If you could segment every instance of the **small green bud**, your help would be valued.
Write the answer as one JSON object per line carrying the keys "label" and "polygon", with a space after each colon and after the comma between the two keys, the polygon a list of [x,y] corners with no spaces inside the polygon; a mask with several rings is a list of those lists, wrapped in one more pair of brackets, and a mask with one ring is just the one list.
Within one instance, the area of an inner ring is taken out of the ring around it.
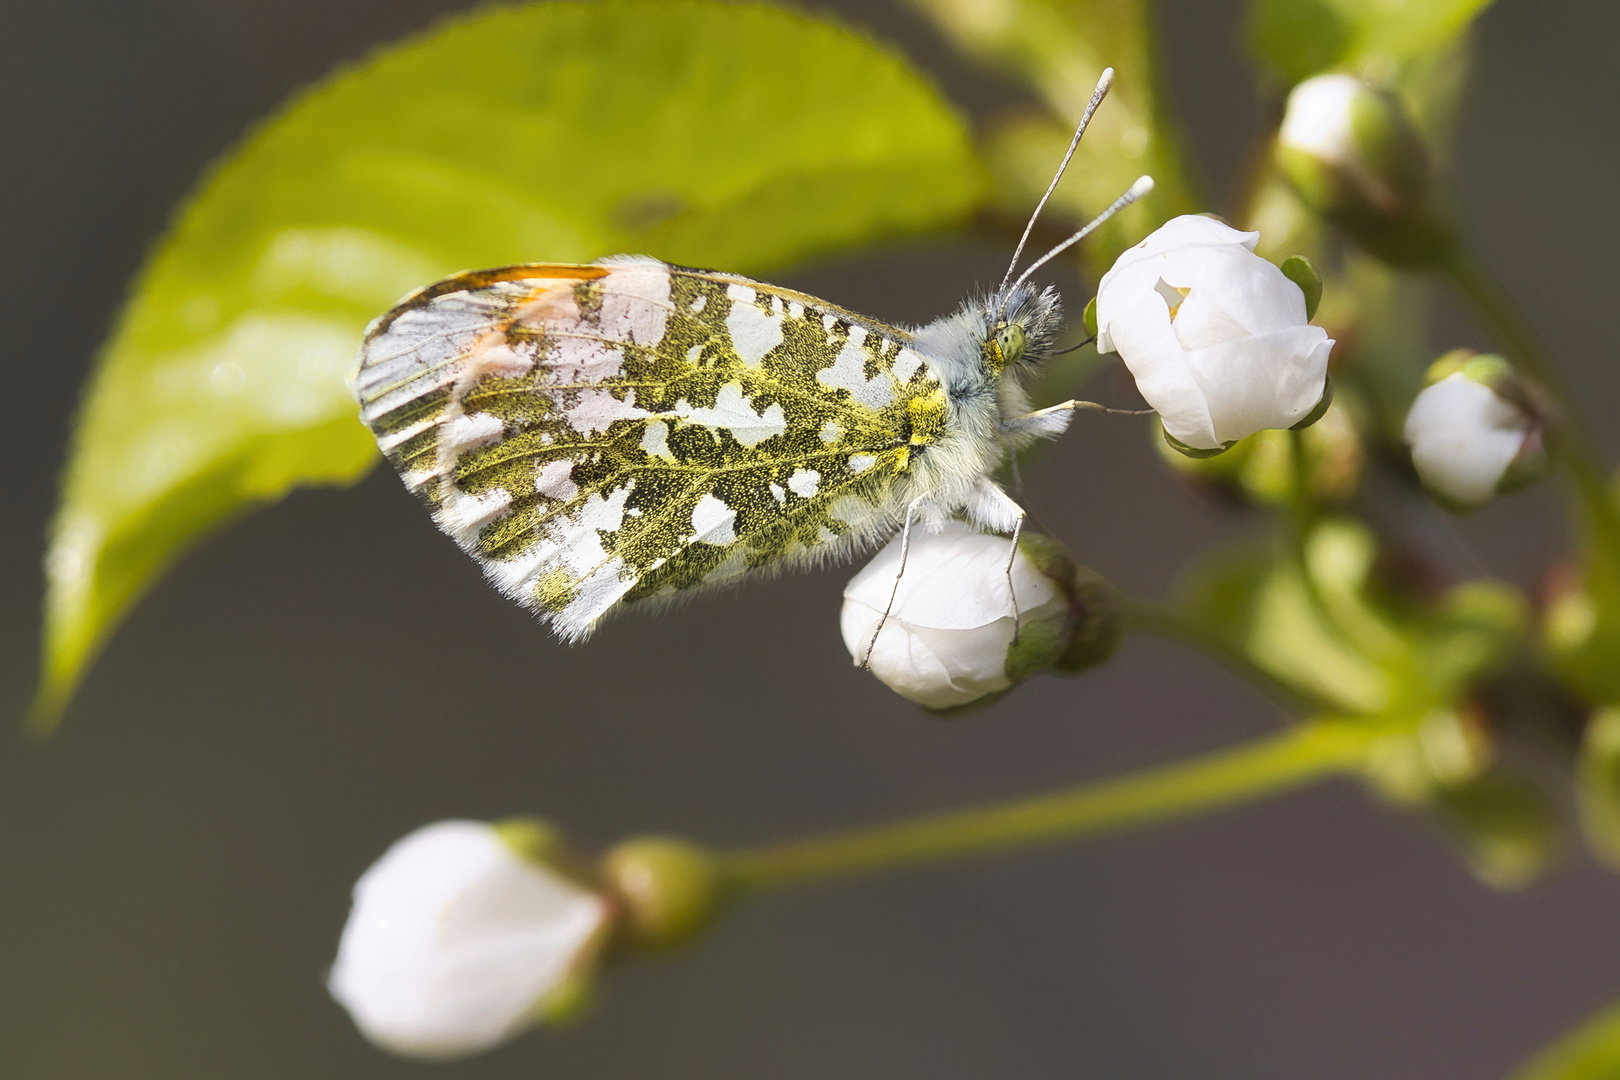
{"label": "small green bud", "polygon": [[629,944],[642,949],[661,950],[685,943],[706,927],[724,899],[723,879],[715,859],[707,850],[680,838],[651,836],[626,840],[605,853],[602,871],[610,891],[623,906],[622,930]]}
{"label": "small green bud", "polygon": [[546,820],[528,816],[517,816],[492,822],[491,826],[501,841],[517,855],[537,865],[550,866],[557,855],[566,851],[566,845],[561,830]]}
{"label": "small green bud", "polygon": [[1055,670],[1065,673],[1078,673],[1107,661],[1117,650],[1125,635],[1125,622],[1122,598],[1116,589],[1100,575],[1086,567],[1078,567],[1071,597],[1071,616],[1073,623],[1068,647],[1053,665]]}
{"label": "small green bud", "polygon": [[1542,791],[1524,778],[1498,773],[1439,789],[1434,806],[1440,821],[1460,847],[1477,877],[1497,889],[1508,890],[1523,888],[1540,875],[1557,858],[1561,845],[1557,814]]}
{"label": "small green bud", "polygon": [[1089,337],[1095,338],[1098,332],[1096,310],[1098,304],[1094,295],[1087,303],[1083,311],[1082,318],[1083,327]]}
{"label": "small green bud", "polygon": [[1620,627],[1615,624],[1620,613],[1601,603],[1585,579],[1585,574],[1573,565],[1564,565],[1549,575],[1544,594],[1541,622],[1542,641],[1561,681],[1576,693],[1593,703],[1608,704],[1620,703]]}
{"label": "small green bud", "polygon": [[1494,745],[1481,717],[1474,710],[1442,708],[1430,712],[1411,730],[1391,734],[1373,742],[1363,766],[1367,776],[1385,797],[1398,804],[1417,805],[1433,799],[1440,790],[1468,783],[1483,774],[1494,754]]}
{"label": "small green bud", "polygon": [[1304,81],[1291,92],[1276,146],[1276,161],[1302,201],[1374,255],[1397,267],[1434,266],[1454,247],[1455,238],[1428,149],[1399,100],[1347,74],[1323,74]]}
{"label": "small green bud", "polygon": [[1596,711],[1587,723],[1579,751],[1576,781],[1582,827],[1588,847],[1599,860],[1612,868],[1620,868],[1620,709],[1609,707]]}
{"label": "small green bud", "polygon": [[1076,563],[1061,543],[1045,534],[1027,532],[1020,538],[1020,551],[1047,579],[1058,585],[1068,600],[1067,614],[1061,625],[1053,624],[1053,649],[1047,651],[1038,667],[1027,673],[1032,674],[1048,667],[1067,674],[1078,673],[1108,660],[1117,649],[1125,634],[1123,599],[1113,585],[1094,570]]}

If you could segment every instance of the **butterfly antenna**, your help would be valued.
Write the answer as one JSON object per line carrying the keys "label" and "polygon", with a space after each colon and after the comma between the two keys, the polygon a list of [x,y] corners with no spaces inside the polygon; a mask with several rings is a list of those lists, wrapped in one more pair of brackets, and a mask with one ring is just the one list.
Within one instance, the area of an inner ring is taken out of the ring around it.
{"label": "butterfly antenna", "polygon": [[997,294],[1004,293],[1009,279],[1011,278],[1038,218],[1065,172],[1094,113],[1111,88],[1115,73],[1112,66],[1104,69],[1081,118],[1062,161],[1044,194],[1038,203],[1027,223]]}
{"label": "butterfly antenna", "polygon": [[1012,288],[1016,290],[1040,267],[1084,238],[1119,211],[1151,192],[1154,186],[1152,177],[1144,175],[1102,213],[1077,232],[1050,250],[1026,269],[1013,284]]}

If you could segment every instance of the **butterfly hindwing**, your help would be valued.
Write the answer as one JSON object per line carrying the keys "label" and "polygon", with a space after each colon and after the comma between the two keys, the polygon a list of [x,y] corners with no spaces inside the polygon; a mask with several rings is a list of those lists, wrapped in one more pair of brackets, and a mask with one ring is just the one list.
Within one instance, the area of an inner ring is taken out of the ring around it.
{"label": "butterfly hindwing", "polygon": [[894,524],[896,489],[918,451],[943,435],[947,398],[930,365],[908,347],[909,335],[806,296],[730,275],[677,268],[646,258],[620,258],[589,266],[538,264],[456,276],[409,298],[371,327],[353,380],[363,417],[407,484],[427,501],[439,526],[478,560],[501,590],[544,615],[565,639],[583,638],[609,609],[846,553]]}

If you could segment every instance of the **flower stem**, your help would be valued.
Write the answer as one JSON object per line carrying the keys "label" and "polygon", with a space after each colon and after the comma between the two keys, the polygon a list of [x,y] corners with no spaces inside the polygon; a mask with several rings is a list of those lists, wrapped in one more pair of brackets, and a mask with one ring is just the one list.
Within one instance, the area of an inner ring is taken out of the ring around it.
{"label": "flower stem", "polygon": [[1302,432],[1290,429],[1287,433],[1289,445],[1290,466],[1289,497],[1287,511],[1288,544],[1291,558],[1307,596],[1321,621],[1331,629],[1338,630],[1336,621],[1322,596],[1310,567],[1307,546],[1316,516],[1316,506],[1310,490],[1307,459]]}
{"label": "flower stem", "polygon": [[733,853],[722,857],[725,874],[737,891],[750,892],[919,864],[937,863],[1023,846],[1101,835],[1229,806],[1280,793],[1315,780],[1355,769],[1379,729],[1320,719],[1240,746],[1124,777],[1039,796]]}
{"label": "flower stem", "polygon": [[1342,706],[1305,688],[1283,681],[1258,665],[1240,649],[1214,633],[1204,624],[1166,605],[1130,597],[1124,597],[1124,611],[1127,628],[1177,641],[1194,649],[1227,669],[1297,717],[1314,712],[1335,712]]}

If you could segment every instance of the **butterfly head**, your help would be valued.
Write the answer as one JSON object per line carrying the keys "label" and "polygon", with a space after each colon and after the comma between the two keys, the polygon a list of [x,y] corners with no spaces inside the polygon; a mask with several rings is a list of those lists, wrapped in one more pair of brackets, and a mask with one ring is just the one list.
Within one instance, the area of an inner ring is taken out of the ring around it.
{"label": "butterfly head", "polygon": [[986,367],[996,375],[1009,374],[1022,375],[1036,368],[1050,355],[1062,329],[1061,303],[1057,292],[1050,287],[1039,289],[1027,284],[1019,284],[987,300],[983,310],[983,330],[981,349]]}

